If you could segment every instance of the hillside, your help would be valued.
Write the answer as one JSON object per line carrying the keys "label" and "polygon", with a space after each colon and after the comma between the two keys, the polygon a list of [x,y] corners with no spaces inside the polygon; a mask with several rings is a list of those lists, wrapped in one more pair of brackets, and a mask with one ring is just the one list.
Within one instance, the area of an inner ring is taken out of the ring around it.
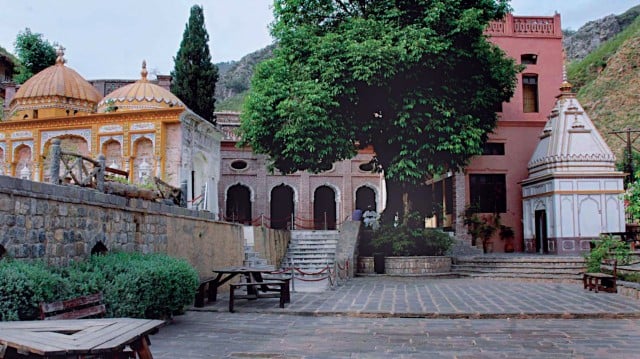
{"label": "hillside", "polygon": [[611,39],[631,25],[640,13],[640,4],[630,9],[619,15],[610,15],[603,18],[587,22],[576,31],[564,31],[563,44],[568,61],[581,60],[598,48],[604,43]]}
{"label": "hillside", "polygon": [[251,79],[255,66],[260,62],[272,56],[274,45],[270,45],[245,56],[237,62],[217,64],[220,71],[220,78],[216,85],[216,98],[218,102],[216,106],[216,111],[240,111],[246,93],[249,88]]}
{"label": "hillside", "polygon": [[620,160],[625,143],[609,132],[622,129],[629,127],[636,129],[640,128],[640,62],[640,17],[633,25],[634,30],[625,35],[620,44],[606,61],[596,77],[592,80],[586,83],[578,93],[578,98],[592,120],[616,155]]}

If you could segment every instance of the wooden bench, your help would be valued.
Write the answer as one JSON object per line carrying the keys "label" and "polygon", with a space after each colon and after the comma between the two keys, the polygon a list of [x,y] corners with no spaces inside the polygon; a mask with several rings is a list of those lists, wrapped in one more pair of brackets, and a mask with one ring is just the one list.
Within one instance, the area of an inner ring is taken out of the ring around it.
{"label": "wooden bench", "polygon": [[[283,309],[288,297],[289,285],[287,282],[279,280],[255,282],[245,283],[240,283],[230,284],[229,312],[234,312],[234,303],[235,299],[247,299],[254,300],[260,298],[279,298],[279,307]],[[247,294],[236,294],[236,290],[243,287],[247,288]]]}
{"label": "wooden bench", "polygon": [[94,294],[75,298],[67,300],[48,303],[41,302],[39,306],[40,308],[40,319],[44,320],[61,319],[78,319],[98,316],[103,317],[106,313],[106,308],[104,304],[102,304],[103,296],[101,292]]}
{"label": "wooden bench", "polygon": [[[272,274],[267,274],[262,276],[265,281],[282,281],[286,284],[285,287],[285,303],[290,303],[290,285],[292,278],[291,276]],[[266,291],[276,291],[279,289],[277,288],[269,288],[268,286]]]}
{"label": "wooden bench", "polygon": [[216,281],[217,277],[210,277],[201,280],[197,291],[195,297],[194,303],[194,307],[204,307],[206,297],[207,301],[210,302],[216,301],[217,293]]}
{"label": "wooden bench", "polygon": [[617,259],[603,259],[600,268],[609,270],[611,267],[612,274],[597,272],[583,274],[583,281],[584,289],[595,290],[596,294],[600,290],[607,292],[617,293],[617,287],[616,283],[617,279]]}

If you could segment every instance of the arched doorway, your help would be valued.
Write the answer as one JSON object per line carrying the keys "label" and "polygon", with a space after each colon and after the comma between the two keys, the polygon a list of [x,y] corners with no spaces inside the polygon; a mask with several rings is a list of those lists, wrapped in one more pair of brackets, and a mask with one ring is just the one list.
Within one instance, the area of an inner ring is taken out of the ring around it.
{"label": "arched doorway", "polygon": [[319,230],[327,229],[328,230],[332,230],[336,229],[336,195],[334,190],[330,187],[325,185],[317,188],[314,193],[314,229]]}
{"label": "arched doorway", "polygon": [[377,211],[376,200],[376,196],[375,192],[372,188],[365,186],[361,186],[356,191],[356,199],[355,208],[363,211],[366,211],[370,206],[373,211]]}
{"label": "arched doorway", "polygon": [[246,186],[238,184],[232,186],[227,190],[227,194],[225,218],[228,221],[246,224],[251,224],[252,218],[252,208],[250,196],[250,189]]}
{"label": "arched doorway", "polygon": [[137,184],[143,184],[150,180],[154,175],[154,159],[153,157],[154,153],[153,142],[149,139],[145,137],[142,137],[135,141],[133,148],[134,149],[133,170],[133,175],[130,181]]}
{"label": "arched doorway", "polygon": [[[60,140],[60,150],[64,152],[83,155],[87,157],[91,157],[91,154],[89,150],[89,145],[86,139],[82,137],[74,135],[64,135],[55,137]],[[53,138],[45,144],[43,153],[46,157],[43,163],[42,174],[43,181],[49,182],[51,177],[51,172],[50,174],[52,156],[50,154],[51,146]],[[63,162],[68,162],[70,166],[71,157],[63,157],[60,164],[60,176],[64,175],[67,171]],[[61,178],[62,180],[71,181],[71,179],[68,175],[67,178]],[[78,175],[77,170],[72,171],[76,176]]]}
{"label": "arched doorway", "polygon": [[16,164],[15,171],[14,175],[19,178],[31,180],[33,171],[32,164],[32,149],[28,145],[22,144],[15,148],[15,152],[14,157]]}
{"label": "arched doorway", "polygon": [[291,221],[291,218],[294,213],[294,190],[289,186],[282,184],[281,185],[274,187],[271,192],[270,213],[271,220],[270,223],[271,228],[276,229],[288,229]]}
{"label": "arched doorway", "polygon": [[103,143],[102,148],[102,152],[105,157],[105,166],[115,169],[123,169],[122,156],[122,147],[121,143],[114,139],[110,139]]}

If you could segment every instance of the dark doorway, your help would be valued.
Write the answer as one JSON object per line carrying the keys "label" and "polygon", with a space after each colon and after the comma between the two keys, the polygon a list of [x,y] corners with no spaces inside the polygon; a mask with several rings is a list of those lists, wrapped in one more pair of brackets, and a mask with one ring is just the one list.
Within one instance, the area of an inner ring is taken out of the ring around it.
{"label": "dark doorway", "polygon": [[273,188],[271,192],[270,215],[271,216],[270,223],[271,228],[276,229],[288,229],[294,213],[294,190],[289,186],[283,184]]}
{"label": "dark doorway", "polygon": [[104,255],[108,253],[108,248],[100,241],[93,246],[93,247],[91,251],[91,255]]}
{"label": "dark doorway", "polygon": [[238,223],[251,224],[252,216],[252,208],[250,198],[250,192],[249,188],[243,185],[238,184],[229,188],[227,192],[226,211],[225,220]]}
{"label": "dark doorway", "polygon": [[328,186],[319,186],[314,193],[314,229],[319,230],[332,230],[336,229],[336,208],[335,191]]}
{"label": "dark doorway", "polygon": [[549,252],[548,249],[547,226],[546,221],[546,210],[535,210],[535,247],[536,252],[545,254]]}
{"label": "dark doorway", "polygon": [[364,186],[358,188],[356,192],[356,197],[355,208],[363,211],[366,211],[370,206],[372,210],[377,211],[375,197],[375,191],[368,187]]}

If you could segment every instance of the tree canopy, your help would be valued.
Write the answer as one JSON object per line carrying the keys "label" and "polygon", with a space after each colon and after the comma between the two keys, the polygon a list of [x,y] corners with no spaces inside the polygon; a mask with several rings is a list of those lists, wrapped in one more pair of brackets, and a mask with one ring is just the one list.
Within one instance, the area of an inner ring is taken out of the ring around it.
{"label": "tree canopy", "polygon": [[49,43],[40,33],[33,33],[27,28],[23,31],[18,33],[16,37],[15,46],[16,55],[20,61],[16,75],[14,77],[14,81],[19,84],[22,84],[35,74],[54,64],[57,56],[54,44]]}
{"label": "tree canopy", "polygon": [[172,79],[171,91],[183,101],[190,109],[210,122],[215,122],[213,117],[215,106],[215,88],[218,77],[218,68],[212,63],[209,47],[209,37],[205,25],[203,7],[195,5],[191,8],[189,19],[184,31],[180,47],[174,60],[174,69],[171,73]]}
{"label": "tree canopy", "polygon": [[513,95],[518,67],[503,51],[489,42],[483,33],[489,22],[503,18],[509,9],[508,0],[275,0],[274,5],[275,21],[271,29],[277,44],[273,58],[260,64],[256,71],[242,117],[241,132],[243,141],[257,152],[268,154],[274,167],[285,173],[306,170],[317,172],[329,169],[334,162],[353,157],[358,148],[373,145],[379,166],[384,170],[387,181],[410,185],[420,184],[429,176],[464,167],[472,156],[480,153],[483,144],[497,123],[496,108]]}

